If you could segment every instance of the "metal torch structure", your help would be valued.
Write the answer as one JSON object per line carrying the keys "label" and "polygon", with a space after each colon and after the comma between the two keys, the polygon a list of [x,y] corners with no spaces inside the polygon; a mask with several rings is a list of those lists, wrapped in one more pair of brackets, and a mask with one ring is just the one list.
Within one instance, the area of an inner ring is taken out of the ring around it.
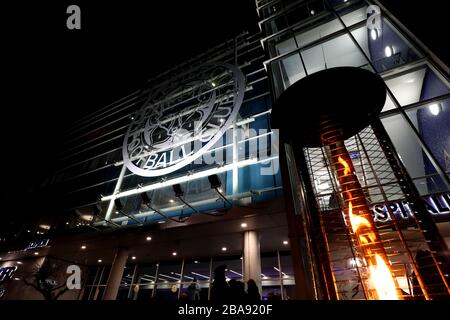
{"label": "metal torch structure", "polygon": [[[287,89],[278,99],[272,110],[272,127],[280,128],[281,140],[289,145],[293,154],[287,157],[299,172],[298,188],[303,196],[300,200],[304,231],[308,246],[308,260],[317,296],[326,299],[359,299],[390,300],[413,299],[450,299],[449,277],[449,251],[433,220],[398,155],[378,116],[385,104],[386,90],[383,80],[374,73],[360,68],[342,67],[321,71],[300,80]],[[285,114],[299,115],[294,117]]]}

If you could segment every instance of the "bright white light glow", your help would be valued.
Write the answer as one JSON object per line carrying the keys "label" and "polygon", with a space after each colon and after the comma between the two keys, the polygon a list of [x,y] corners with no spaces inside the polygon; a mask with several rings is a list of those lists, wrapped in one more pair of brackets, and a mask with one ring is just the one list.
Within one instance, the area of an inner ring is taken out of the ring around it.
{"label": "bright white light glow", "polygon": [[431,104],[429,107],[429,109],[432,115],[436,116],[439,115],[440,111],[440,106],[437,104]]}
{"label": "bright white light glow", "polygon": [[248,227],[247,226],[247,223],[241,223],[241,227],[244,228]]}
{"label": "bright white light glow", "polygon": [[378,37],[378,33],[376,29],[372,29],[370,33],[371,37],[371,39],[375,41]]}
{"label": "bright white light glow", "polygon": [[283,242],[283,245],[287,245],[288,243],[287,239],[286,241],[285,239]]}
{"label": "bright white light glow", "polygon": [[223,251],[227,251],[227,247],[222,247],[221,250]]}
{"label": "bright white light glow", "polygon": [[387,57],[391,57],[394,52],[394,50],[392,46],[386,46],[385,49],[385,56]]}
{"label": "bright white light glow", "polygon": [[81,247],[82,250],[86,249],[86,247],[87,246],[83,245]]}
{"label": "bright white light glow", "polygon": [[146,241],[149,241],[153,239],[149,236],[147,236],[146,239]]}
{"label": "bright white light glow", "polygon": [[172,254],[173,256],[177,256],[177,252],[172,252]]}
{"label": "bright white light glow", "polygon": [[174,185],[175,184],[180,184],[189,181],[202,178],[207,177],[213,174],[217,174],[229,171],[236,167],[240,168],[259,163],[260,162],[267,162],[274,159],[279,158],[276,156],[272,157],[258,161],[257,157],[241,161],[237,164],[233,164],[233,163],[218,167],[194,173],[190,175],[186,175],[169,180],[164,181],[145,186],[140,188],[136,188],[119,193],[115,195],[111,195],[102,197],[101,201],[106,201],[113,200],[117,198],[121,198],[126,197],[144,192],[150,191]]}
{"label": "bright white light glow", "polygon": [[98,263],[101,263],[102,261],[102,259],[98,259]]}
{"label": "bright white light glow", "polygon": [[205,276],[205,275],[194,272],[191,272],[191,274],[195,274],[194,275],[202,277],[206,279],[209,279],[211,277]]}

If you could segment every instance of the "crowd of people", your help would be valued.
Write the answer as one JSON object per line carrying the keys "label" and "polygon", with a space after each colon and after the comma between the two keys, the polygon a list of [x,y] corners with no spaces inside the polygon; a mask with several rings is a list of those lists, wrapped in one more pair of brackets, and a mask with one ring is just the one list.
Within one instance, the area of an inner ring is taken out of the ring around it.
{"label": "crowd of people", "polygon": [[[256,302],[261,300],[261,296],[257,284],[252,278],[247,281],[247,289],[246,291],[244,282],[232,279],[227,282],[225,274],[226,269],[226,265],[221,265],[214,270],[214,278],[211,289],[210,301],[219,303],[232,301],[241,302]],[[200,300],[200,287],[195,277],[187,289],[189,300]]]}

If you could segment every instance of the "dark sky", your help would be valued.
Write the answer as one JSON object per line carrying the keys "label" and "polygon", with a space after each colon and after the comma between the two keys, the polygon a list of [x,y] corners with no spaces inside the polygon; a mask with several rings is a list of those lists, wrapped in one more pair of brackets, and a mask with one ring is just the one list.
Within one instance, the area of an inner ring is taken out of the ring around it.
{"label": "dark sky", "polygon": [[[1,75],[6,86],[3,93],[1,130],[3,149],[1,164],[6,173],[4,183],[10,187],[21,187],[34,179],[37,173],[45,172],[44,162],[50,169],[52,165],[51,157],[62,136],[61,132],[78,116],[95,110],[143,86],[146,79],[245,30],[258,31],[254,0],[164,1],[150,0],[145,1],[65,0],[27,0],[1,4],[1,33],[2,66]],[[448,18],[440,0],[429,0],[425,3],[399,0],[384,0],[387,6],[416,34],[448,63]],[[71,4],[78,4],[82,11],[82,31],[66,30],[66,7]]]}

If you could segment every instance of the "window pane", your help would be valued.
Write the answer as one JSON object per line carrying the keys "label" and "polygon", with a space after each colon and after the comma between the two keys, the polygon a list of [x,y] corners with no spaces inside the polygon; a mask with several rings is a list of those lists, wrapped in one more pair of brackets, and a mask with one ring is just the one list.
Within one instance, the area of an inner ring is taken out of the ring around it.
{"label": "window pane", "polygon": [[272,65],[273,74],[276,86],[275,88],[277,96],[278,96],[287,88],[301,78],[305,77],[305,73],[298,53],[296,53],[277,61],[273,62]]}
{"label": "window pane", "polygon": [[[445,101],[429,104],[416,109],[407,111],[408,116],[414,124],[419,132],[422,138],[442,167],[446,170],[448,175],[450,175],[450,99]],[[434,172],[430,162],[425,161],[425,172],[430,173]]]}
{"label": "window pane", "polygon": [[376,70],[380,72],[394,68],[413,61],[419,59],[420,56],[395,29],[387,20],[382,19],[380,29],[375,29],[369,30],[366,25],[351,32],[359,44],[371,60],[374,65]]}
{"label": "window pane", "polygon": [[[395,115],[381,120],[382,121],[403,163],[421,195],[425,195],[430,193],[447,191],[445,185],[433,166],[429,164],[431,163],[419,144],[417,139],[406,121],[402,117],[401,115]],[[417,127],[417,119],[410,119]]]}
{"label": "window pane", "polygon": [[367,62],[363,55],[347,34],[338,37],[324,43],[303,51],[302,55],[308,74],[312,74],[321,70],[341,66],[350,66],[359,67],[367,65]]}
{"label": "window pane", "polygon": [[437,97],[446,94],[450,93],[450,89],[428,66],[424,66],[423,68],[409,72],[409,73],[400,75],[390,79],[386,80],[386,83],[402,107],[414,103]]}

